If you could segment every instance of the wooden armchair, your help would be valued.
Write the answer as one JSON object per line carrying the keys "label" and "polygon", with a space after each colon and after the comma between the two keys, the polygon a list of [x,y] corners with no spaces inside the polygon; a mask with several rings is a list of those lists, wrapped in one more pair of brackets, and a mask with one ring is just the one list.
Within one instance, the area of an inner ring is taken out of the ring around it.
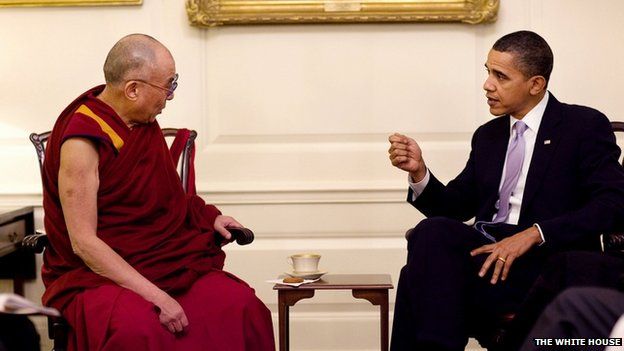
{"label": "wooden armchair", "polygon": [[[192,129],[188,138],[183,148],[178,165],[178,169],[183,188],[185,192],[189,189],[189,175],[192,170],[192,160],[194,145],[194,140],[198,134]],[[48,336],[54,342],[53,351],[65,351],[67,347],[69,326],[65,320],[61,317],[48,317]],[[27,235],[22,242],[22,250],[38,253],[43,253],[49,242],[45,233],[41,232],[37,232],[31,235]],[[45,149],[47,141],[51,133],[50,131],[38,134],[34,133],[30,134],[30,139],[36,149],[40,170],[42,174],[45,155]],[[249,228],[228,228],[232,236],[232,241],[236,241],[240,245],[247,245],[254,241],[254,234]],[[175,138],[178,132],[177,128],[162,128],[163,135],[167,138]]]}

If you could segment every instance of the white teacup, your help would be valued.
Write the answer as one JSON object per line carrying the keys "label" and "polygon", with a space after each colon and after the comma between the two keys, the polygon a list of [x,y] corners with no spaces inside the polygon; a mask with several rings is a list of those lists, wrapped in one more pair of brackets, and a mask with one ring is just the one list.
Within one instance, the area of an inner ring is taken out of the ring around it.
{"label": "white teacup", "polygon": [[299,273],[318,272],[318,266],[321,255],[317,254],[309,253],[302,253],[288,256],[288,260],[293,269],[294,273]]}

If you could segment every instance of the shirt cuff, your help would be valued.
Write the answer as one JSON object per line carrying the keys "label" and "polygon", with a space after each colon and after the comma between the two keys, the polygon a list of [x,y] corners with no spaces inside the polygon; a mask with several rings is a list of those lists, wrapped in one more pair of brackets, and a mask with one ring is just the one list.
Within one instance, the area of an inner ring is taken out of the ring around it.
{"label": "shirt cuff", "polygon": [[413,181],[412,177],[408,174],[408,183],[413,193],[412,196],[412,201],[415,201],[422,193],[426,187],[430,179],[430,173],[428,169],[427,169],[424,177],[421,181],[417,182],[413,182]]}
{"label": "shirt cuff", "polygon": [[538,229],[540,236],[542,240],[542,242],[537,246],[542,246],[545,242],[545,238],[542,230],[538,223],[534,223],[533,226],[534,226]]}

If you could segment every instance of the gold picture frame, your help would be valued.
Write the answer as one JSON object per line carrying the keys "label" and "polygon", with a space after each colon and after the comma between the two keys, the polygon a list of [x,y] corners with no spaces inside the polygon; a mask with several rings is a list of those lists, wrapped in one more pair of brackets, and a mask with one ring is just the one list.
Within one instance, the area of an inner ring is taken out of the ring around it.
{"label": "gold picture frame", "polygon": [[492,22],[496,20],[499,6],[499,0],[186,0],[186,9],[190,23],[195,26],[210,27],[225,25],[248,24],[312,23],[364,23],[387,22],[461,22],[473,24]]}
{"label": "gold picture frame", "polygon": [[143,0],[0,0],[0,7],[35,7],[58,6],[107,6],[130,5],[141,5]]}

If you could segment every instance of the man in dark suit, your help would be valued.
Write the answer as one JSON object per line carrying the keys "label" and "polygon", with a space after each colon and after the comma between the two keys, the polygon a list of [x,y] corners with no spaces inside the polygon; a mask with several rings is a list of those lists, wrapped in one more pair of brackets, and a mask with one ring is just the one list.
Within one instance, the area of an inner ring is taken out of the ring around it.
{"label": "man in dark suit", "polygon": [[[532,31],[519,31],[500,38],[489,52],[485,66],[488,74],[483,87],[491,113],[498,117],[478,128],[473,135],[470,156],[463,171],[445,187],[426,166],[420,147],[412,138],[398,134],[390,136],[389,156],[394,166],[409,173],[408,201],[428,217],[411,230],[408,240],[408,258],[399,278],[391,345],[391,350],[463,350],[470,334],[486,342],[501,315],[516,308],[539,273],[545,259],[554,252],[572,249],[599,249],[598,235],[616,228],[619,218],[624,218],[624,172],[618,162],[620,152],[608,120],[602,113],[590,108],[562,103],[546,90],[554,62],[552,52],[544,39]],[[474,227],[461,222],[476,219]]]}

